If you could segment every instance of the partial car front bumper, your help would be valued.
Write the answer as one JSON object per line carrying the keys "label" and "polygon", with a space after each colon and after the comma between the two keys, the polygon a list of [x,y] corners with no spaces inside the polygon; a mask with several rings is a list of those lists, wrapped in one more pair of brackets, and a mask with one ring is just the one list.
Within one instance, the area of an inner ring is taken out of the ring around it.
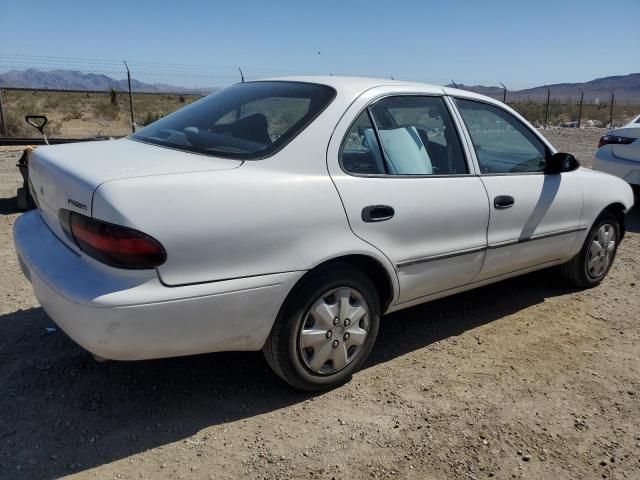
{"label": "partial car front bumper", "polygon": [[614,175],[626,181],[631,185],[640,186],[640,162],[622,159],[613,155],[609,147],[606,146],[598,150],[593,161],[593,169]]}
{"label": "partial car front bumper", "polygon": [[24,214],[15,221],[14,238],[19,261],[25,275],[31,281],[37,298],[50,317],[78,344],[95,355],[108,359],[131,360],[158,358],[228,350],[259,350],[265,342],[282,303],[293,285],[305,272],[293,272],[259,276],[178,287],[168,287],[162,284],[154,270],[133,272],[99,266],[92,260],[77,254],[61,242],[46,225],[37,210]]}

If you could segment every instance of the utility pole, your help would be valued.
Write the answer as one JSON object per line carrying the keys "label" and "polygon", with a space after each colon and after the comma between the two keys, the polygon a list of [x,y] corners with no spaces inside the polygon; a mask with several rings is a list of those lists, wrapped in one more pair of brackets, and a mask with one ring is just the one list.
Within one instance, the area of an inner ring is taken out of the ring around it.
{"label": "utility pole", "polygon": [[129,68],[126,62],[124,60],[124,64],[127,71],[128,83],[129,100],[130,106],[130,110],[131,124],[132,132],[135,133],[136,129],[136,125],[134,115],[134,111],[132,94],[131,77]]}

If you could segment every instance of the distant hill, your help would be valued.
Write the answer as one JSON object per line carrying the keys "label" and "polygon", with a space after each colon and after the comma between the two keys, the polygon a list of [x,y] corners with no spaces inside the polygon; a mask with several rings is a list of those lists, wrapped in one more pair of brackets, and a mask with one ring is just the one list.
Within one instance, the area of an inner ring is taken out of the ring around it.
{"label": "distant hill", "polygon": [[[112,88],[122,91],[128,90],[127,79],[118,80],[103,74],[86,73],[74,70],[55,69],[46,71],[31,68],[23,70],[10,70],[0,74],[0,88],[5,87],[44,89],[108,91]],[[613,89],[618,102],[640,102],[640,72],[626,75],[605,77],[582,83],[562,83],[549,85],[552,98],[578,101],[581,88],[584,92],[586,102],[600,101],[607,102]],[[144,83],[132,78],[132,87],[135,92],[200,93],[208,93],[218,90],[219,87],[192,89],[161,83]],[[547,94],[547,85],[520,90],[508,90],[507,101],[545,101]],[[502,87],[477,85],[471,86],[458,83],[457,88],[465,89],[496,98],[502,99],[503,91]]]}
{"label": "distant hill", "polygon": [[[113,88],[120,91],[128,91],[128,84],[126,79],[118,80],[103,74],[85,73],[79,71],[58,69],[45,71],[31,68],[24,70],[10,70],[0,74],[0,87],[68,90],[95,91],[107,91]],[[219,89],[214,87],[210,88],[192,89],[161,83],[146,83],[133,79],[131,80],[133,92],[197,93],[208,93]]]}
{"label": "distant hill", "polygon": [[[541,101],[546,100],[547,92],[547,87],[551,90],[551,98],[579,100],[581,88],[584,92],[584,98],[586,102],[592,102],[598,99],[603,102],[609,101],[612,90],[615,94],[616,101],[623,102],[640,102],[640,73],[633,73],[628,75],[603,77],[582,83],[562,83],[536,87],[520,90],[508,90],[507,101],[524,101],[528,100],[535,101]],[[456,87],[496,98],[502,99],[503,89],[499,87],[488,87],[479,85],[473,86],[458,84]],[[455,86],[451,84],[447,86]]]}

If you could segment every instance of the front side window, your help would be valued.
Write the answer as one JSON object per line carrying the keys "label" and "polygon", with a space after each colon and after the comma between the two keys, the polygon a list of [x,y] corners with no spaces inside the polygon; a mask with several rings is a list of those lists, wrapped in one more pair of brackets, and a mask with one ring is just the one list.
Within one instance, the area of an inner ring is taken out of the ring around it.
{"label": "front side window", "polygon": [[395,96],[385,98],[375,103],[358,118],[345,138],[342,148],[341,161],[344,169],[351,173],[367,173],[397,175],[438,175],[467,174],[468,170],[457,133],[443,99],[438,97],[416,96]]}
{"label": "front side window", "polygon": [[336,91],[327,86],[301,82],[263,81],[238,84],[195,102],[153,123],[134,134],[132,139],[186,151],[232,158],[247,159],[264,157],[280,149],[304,129],[334,98]]}
{"label": "front side window", "polygon": [[534,133],[511,114],[500,108],[486,103],[468,100],[456,99],[456,104],[472,139],[481,172],[486,174],[501,173],[543,172],[545,168],[546,147],[543,143]]}

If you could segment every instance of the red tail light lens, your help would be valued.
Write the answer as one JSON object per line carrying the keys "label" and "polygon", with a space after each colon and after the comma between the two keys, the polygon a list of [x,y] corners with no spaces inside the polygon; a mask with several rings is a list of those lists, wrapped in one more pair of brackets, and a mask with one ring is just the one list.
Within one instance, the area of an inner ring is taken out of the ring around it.
{"label": "red tail light lens", "polygon": [[600,138],[598,145],[598,149],[605,145],[612,144],[616,144],[625,145],[633,143],[637,139],[633,138],[626,137],[611,135],[605,135]]}
{"label": "red tail light lens", "polygon": [[166,261],[166,252],[160,243],[152,237],[133,229],[104,222],[73,212],[66,211],[60,218],[62,226],[73,239],[80,249],[92,257],[104,263],[115,267],[137,269],[157,267]]}

